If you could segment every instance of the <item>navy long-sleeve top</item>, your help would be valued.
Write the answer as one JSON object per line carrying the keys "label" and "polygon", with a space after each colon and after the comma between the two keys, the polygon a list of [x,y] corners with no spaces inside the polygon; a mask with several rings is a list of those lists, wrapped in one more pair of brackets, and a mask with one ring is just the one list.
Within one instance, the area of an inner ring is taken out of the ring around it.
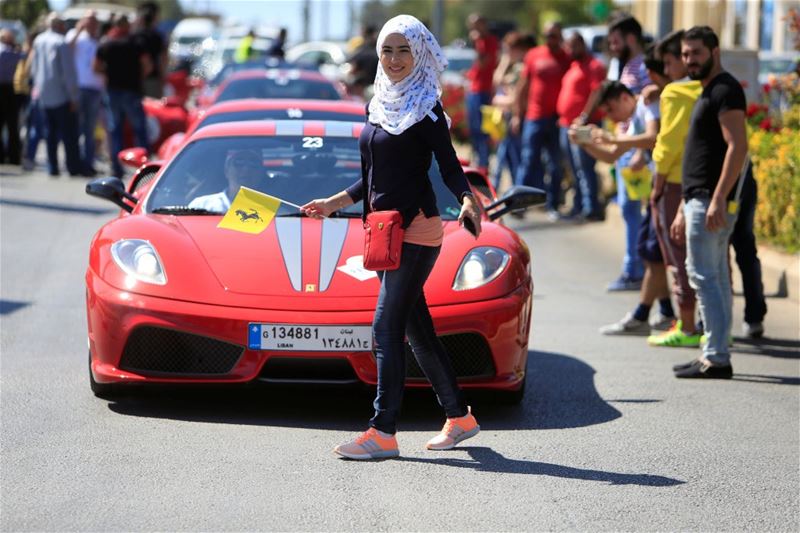
{"label": "navy long-sleeve top", "polygon": [[[398,135],[389,134],[379,125],[371,124],[368,120],[359,137],[362,166],[362,178],[345,190],[354,202],[364,201],[364,217],[368,211],[399,210],[403,217],[403,228],[408,227],[420,210],[428,218],[439,215],[434,192],[428,173],[432,160],[432,154],[436,156],[444,183],[461,202],[464,193],[471,191],[453,147],[441,104],[437,103],[429,115]],[[371,191],[365,198],[364,190]]]}

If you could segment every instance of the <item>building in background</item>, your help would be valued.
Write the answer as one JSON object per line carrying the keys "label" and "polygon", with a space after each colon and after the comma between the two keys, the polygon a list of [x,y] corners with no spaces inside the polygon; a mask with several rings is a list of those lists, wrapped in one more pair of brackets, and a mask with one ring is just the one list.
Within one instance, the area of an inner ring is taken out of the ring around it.
{"label": "building in background", "polygon": [[697,25],[708,25],[717,32],[723,49],[743,48],[775,53],[789,52],[793,50],[793,37],[789,32],[786,17],[791,8],[800,9],[800,0],[637,0],[630,3],[630,12],[641,22],[644,29],[658,36],[662,36],[675,29],[691,27]]}

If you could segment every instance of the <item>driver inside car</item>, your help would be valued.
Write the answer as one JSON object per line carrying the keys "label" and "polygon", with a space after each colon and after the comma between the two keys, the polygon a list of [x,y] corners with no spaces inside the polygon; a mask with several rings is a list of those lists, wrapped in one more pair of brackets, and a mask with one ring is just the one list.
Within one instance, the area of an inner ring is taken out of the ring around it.
{"label": "driver inside car", "polygon": [[258,150],[232,150],[227,155],[224,166],[224,172],[227,183],[225,190],[215,193],[197,197],[188,204],[190,208],[204,209],[209,211],[223,213],[230,208],[231,202],[238,192],[241,186],[258,189],[265,175],[262,158]]}

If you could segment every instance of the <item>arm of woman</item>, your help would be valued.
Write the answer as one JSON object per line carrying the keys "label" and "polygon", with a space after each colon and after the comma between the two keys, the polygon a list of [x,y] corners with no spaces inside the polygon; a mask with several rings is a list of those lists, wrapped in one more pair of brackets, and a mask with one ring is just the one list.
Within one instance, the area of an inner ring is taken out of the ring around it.
{"label": "arm of woman", "polygon": [[436,122],[430,117],[423,119],[422,128],[423,135],[437,160],[444,183],[456,197],[462,205],[458,220],[463,225],[464,218],[470,218],[476,230],[476,236],[480,234],[481,229],[480,224],[481,220],[479,207],[473,195],[453,146],[447,124],[442,107],[438,102],[432,111],[437,117]]}
{"label": "arm of woman", "polygon": [[334,212],[349,206],[355,203],[353,199],[348,192],[348,190],[343,190],[336,194],[324,199],[316,199],[309,202],[302,206],[301,209],[308,217],[319,219],[328,217]]}

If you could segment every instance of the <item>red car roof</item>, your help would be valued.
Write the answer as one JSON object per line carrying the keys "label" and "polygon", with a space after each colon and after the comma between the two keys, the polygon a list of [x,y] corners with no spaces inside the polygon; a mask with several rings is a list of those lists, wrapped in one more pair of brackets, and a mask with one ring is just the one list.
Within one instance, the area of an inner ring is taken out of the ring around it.
{"label": "red car roof", "polygon": [[352,101],[340,100],[289,99],[264,99],[250,98],[248,99],[230,100],[215,104],[203,111],[203,116],[242,111],[284,109],[296,108],[303,110],[315,110],[349,113],[365,115],[365,103]]}
{"label": "red car roof", "polygon": [[281,78],[298,79],[314,81],[324,81],[334,83],[318,71],[312,70],[278,68],[271,69],[248,69],[232,73],[226,80],[226,82],[242,79],[273,78]]}
{"label": "red car roof", "polygon": [[200,139],[209,138],[249,136],[307,136],[330,137],[349,137],[358,138],[365,124],[361,122],[329,121],[299,120],[258,120],[213,124],[199,130],[193,134],[187,143]]}

